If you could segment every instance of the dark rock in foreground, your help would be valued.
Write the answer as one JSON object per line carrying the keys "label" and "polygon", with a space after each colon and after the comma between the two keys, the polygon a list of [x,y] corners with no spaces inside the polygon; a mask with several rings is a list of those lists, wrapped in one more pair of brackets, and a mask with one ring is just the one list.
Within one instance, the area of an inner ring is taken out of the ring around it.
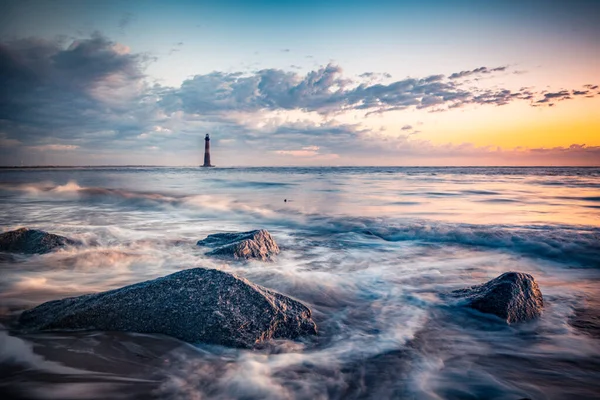
{"label": "dark rock in foreground", "polygon": [[514,272],[508,272],[484,284],[452,292],[455,296],[467,298],[468,306],[484,313],[494,314],[510,323],[526,321],[539,317],[541,315],[543,307],[543,299],[542,294],[537,284],[532,276],[526,273]]}
{"label": "dark rock in foreground", "polygon": [[70,245],[75,245],[79,243],[65,237],[38,230],[25,228],[21,228],[16,230],[7,232],[0,234],[0,251],[13,253],[36,254],[42,254],[50,252],[55,249]]}
{"label": "dark rock in foreground", "polygon": [[231,256],[237,259],[256,259],[264,261],[271,259],[273,255],[278,254],[280,250],[273,238],[267,230],[262,229],[247,232],[237,233],[222,233],[210,235],[205,239],[198,241],[196,245],[210,247],[215,249],[205,254],[209,255],[226,256]]}
{"label": "dark rock in foreground", "polygon": [[311,310],[297,301],[254,284],[246,280],[218,270],[194,268],[156,279],[97,294],[92,294],[48,302],[23,313],[18,321],[24,331],[67,330],[94,330],[165,334],[191,343],[205,343],[247,348],[273,338],[294,339],[301,335],[316,334],[316,326],[311,317]]}

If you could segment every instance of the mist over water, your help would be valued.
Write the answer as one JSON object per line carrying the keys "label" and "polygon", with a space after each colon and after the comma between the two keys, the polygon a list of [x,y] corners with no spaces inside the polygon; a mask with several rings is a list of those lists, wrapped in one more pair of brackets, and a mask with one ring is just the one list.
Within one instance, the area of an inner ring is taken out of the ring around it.
{"label": "mist over water", "polygon": [[[7,170],[0,172],[0,223],[3,231],[24,227],[41,229],[83,241],[84,246],[33,256],[0,254],[0,390],[15,398],[65,399],[146,398],[191,399],[219,398],[272,399],[382,398],[445,399],[534,399],[597,398],[600,390],[600,168],[357,168],[118,168]],[[101,332],[22,334],[12,329],[20,311],[50,300],[117,288],[194,267],[218,268],[297,299],[311,308],[320,334],[295,341],[277,340],[252,351],[182,342],[164,336]],[[536,278],[544,295],[545,309],[540,320],[510,326],[495,317],[462,308],[443,293],[487,281],[506,271],[528,272]],[[283,250],[274,262],[231,262],[206,256],[196,242],[211,233],[267,228]]]}

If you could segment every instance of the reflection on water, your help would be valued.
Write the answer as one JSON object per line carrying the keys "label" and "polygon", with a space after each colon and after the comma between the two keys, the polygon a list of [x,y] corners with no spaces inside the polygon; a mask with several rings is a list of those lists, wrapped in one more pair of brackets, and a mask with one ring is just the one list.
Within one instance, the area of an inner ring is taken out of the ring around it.
{"label": "reflection on water", "polygon": [[[16,398],[78,399],[83,398],[389,398],[594,398],[600,391],[600,349],[598,333],[600,278],[600,169],[588,168],[253,168],[247,169],[103,168],[89,169],[3,170],[0,176],[0,221],[4,231],[26,225],[79,239],[87,245],[40,256],[2,255],[0,259],[0,314],[5,327],[11,327],[19,311],[48,300],[115,288],[196,266],[222,269],[301,300],[312,308],[320,336],[297,341],[276,341],[253,351],[187,344],[161,336],[103,332],[20,335],[16,331],[0,330],[0,390]],[[531,273],[540,284],[547,306],[541,319],[530,323],[508,326],[495,318],[455,307],[440,295],[447,291],[483,282],[511,269]],[[204,256],[194,242],[212,232],[268,228],[283,250],[275,263],[229,263]]]}

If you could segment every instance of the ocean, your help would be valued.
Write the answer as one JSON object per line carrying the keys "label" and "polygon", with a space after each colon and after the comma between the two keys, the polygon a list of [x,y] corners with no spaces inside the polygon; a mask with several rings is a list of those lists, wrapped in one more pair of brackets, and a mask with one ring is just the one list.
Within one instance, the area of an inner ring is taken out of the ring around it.
{"label": "ocean", "polygon": [[[33,256],[0,254],[0,391],[6,398],[49,399],[385,399],[591,399],[600,397],[600,168],[406,167],[214,168],[106,167],[94,168],[0,169],[0,224],[3,232],[22,227],[41,229],[82,241],[86,245]],[[319,333],[316,337],[274,341],[252,351],[181,341],[165,336],[133,333],[83,332],[20,333],[15,323],[21,311],[50,300],[113,289],[194,267],[214,268],[229,272],[298,300],[311,308]],[[543,294],[546,308],[538,320],[510,325],[493,316],[455,305],[444,293],[485,282],[509,270],[533,274]],[[237,262],[206,256],[196,242],[213,233],[252,230],[266,228],[280,245],[281,253],[273,262]]]}

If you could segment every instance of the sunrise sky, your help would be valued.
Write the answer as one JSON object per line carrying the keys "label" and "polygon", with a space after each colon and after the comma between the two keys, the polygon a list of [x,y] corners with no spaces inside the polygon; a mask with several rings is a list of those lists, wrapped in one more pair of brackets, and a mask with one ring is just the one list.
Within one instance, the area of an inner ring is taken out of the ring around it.
{"label": "sunrise sky", "polygon": [[111,164],[200,165],[204,134],[212,134],[213,163],[219,166],[268,165],[600,165],[600,9],[600,1],[294,1],[22,1],[0,1],[0,153],[2,165],[107,165]]}

